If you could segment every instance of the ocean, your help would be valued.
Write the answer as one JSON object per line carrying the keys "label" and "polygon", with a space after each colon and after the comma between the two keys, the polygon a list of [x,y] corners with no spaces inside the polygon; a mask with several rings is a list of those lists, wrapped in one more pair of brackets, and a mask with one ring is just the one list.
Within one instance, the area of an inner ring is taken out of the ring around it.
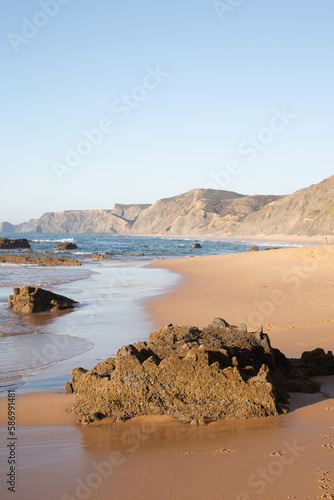
{"label": "ocean", "polygon": [[[70,377],[70,370],[75,366],[83,366],[88,369],[93,367],[99,360],[114,355],[122,345],[146,339],[151,331],[162,325],[153,325],[145,310],[142,302],[154,295],[164,293],[179,280],[180,276],[166,270],[147,268],[148,263],[159,259],[244,252],[252,246],[252,242],[202,238],[181,238],[99,235],[88,235],[20,234],[1,236],[13,238],[27,238],[33,250],[51,252],[55,255],[72,257],[84,261],[84,265],[77,267],[47,267],[23,264],[0,264],[0,392],[13,387],[26,391],[57,387],[65,383]],[[13,287],[21,287],[26,285],[39,286],[72,298],[80,303],[73,312],[59,314],[43,313],[27,316],[15,315],[8,306],[8,299]],[[75,242],[79,248],[69,251],[56,250],[56,245],[61,242]],[[287,246],[292,244],[263,242],[255,244],[260,248]],[[100,261],[91,260],[96,252],[112,259]],[[199,243],[202,248],[193,248],[193,243]],[[127,255],[140,253],[144,256]]]}

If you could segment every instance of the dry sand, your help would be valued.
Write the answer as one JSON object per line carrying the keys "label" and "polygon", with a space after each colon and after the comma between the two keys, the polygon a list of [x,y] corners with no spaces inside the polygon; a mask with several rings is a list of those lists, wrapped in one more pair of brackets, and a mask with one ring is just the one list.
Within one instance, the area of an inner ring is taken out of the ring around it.
{"label": "dry sand", "polygon": [[[17,397],[19,423],[19,488],[15,498],[30,499],[36,498],[70,500],[81,498],[127,500],[200,500],[299,499],[334,498],[334,399],[334,376],[322,378],[322,395],[293,395],[289,414],[275,418],[240,421],[224,421],[194,428],[163,417],[155,418],[149,417],[134,419],[123,424],[114,424],[110,420],[88,426],[70,424],[71,415],[65,409],[71,404],[67,396],[56,394]],[[290,356],[299,356],[302,351],[319,346],[332,350],[334,343],[334,247],[326,247],[276,250],[251,253],[164,261],[154,265],[172,270],[183,275],[179,285],[170,293],[146,304],[158,327],[170,323],[204,326],[219,315],[231,323],[245,322],[252,327],[259,323],[264,323],[274,345]],[[0,439],[4,442],[7,430],[2,427]],[[12,498],[12,493],[4,491],[4,498]]]}
{"label": "dry sand", "polygon": [[170,324],[206,326],[216,317],[222,317],[231,324],[245,323],[251,329],[263,324],[271,339],[273,345],[290,357],[299,357],[302,352],[319,346],[329,350],[334,348],[334,245],[285,249],[172,260],[156,263],[154,267],[164,267],[182,275],[181,282],[166,296],[149,301],[146,306],[154,319],[157,326]]}
{"label": "dry sand", "polygon": [[334,243],[334,239],[333,235],[302,236],[294,235],[276,234],[268,235],[262,234],[258,234],[253,236],[247,236],[239,235],[234,237],[232,236],[228,236],[227,239],[231,239],[239,242],[243,240],[252,242],[256,241],[261,242],[274,242],[289,243],[314,244],[320,245],[325,244],[332,244]]}

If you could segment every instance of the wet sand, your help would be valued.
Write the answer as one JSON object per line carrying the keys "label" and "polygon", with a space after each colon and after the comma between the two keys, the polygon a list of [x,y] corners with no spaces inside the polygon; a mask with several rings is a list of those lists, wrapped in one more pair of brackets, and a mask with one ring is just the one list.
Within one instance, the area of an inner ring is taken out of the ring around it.
{"label": "wet sand", "polygon": [[[109,420],[89,426],[72,423],[66,419],[77,418],[67,412],[71,396],[54,393],[35,396],[17,395],[19,461],[17,498],[32,499],[38,498],[67,500],[75,498],[130,500],[198,500],[299,499],[334,498],[334,432],[334,376],[322,378],[322,394],[292,395],[289,415],[245,421],[222,421],[205,426],[191,427],[164,417],[143,417],[118,425]],[[299,356],[302,351],[319,345],[332,350],[334,343],[334,248],[329,246],[185,259],[160,262],[154,265],[182,274],[182,280],[165,296],[147,300],[147,306],[156,327],[171,323],[203,326],[219,315],[231,323],[245,322],[252,326],[263,321],[274,345],[290,356]],[[1,427],[1,442],[6,438],[6,428]],[[4,491],[3,498],[12,498],[12,492]],[[2,475],[8,466],[1,463]],[[7,409],[2,402],[1,414]]]}

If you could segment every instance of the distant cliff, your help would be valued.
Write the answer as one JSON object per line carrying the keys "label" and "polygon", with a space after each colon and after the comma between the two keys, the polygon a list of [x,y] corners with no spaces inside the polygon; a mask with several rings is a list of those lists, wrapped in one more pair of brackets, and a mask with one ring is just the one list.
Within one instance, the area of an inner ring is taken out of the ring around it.
{"label": "distant cliff", "polygon": [[298,191],[267,205],[257,212],[250,215],[233,230],[234,235],[247,235],[251,236],[258,235],[266,235],[279,234],[309,236],[334,234],[334,175],[320,182],[320,183]]}
{"label": "distant cliff", "polygon": [[0,222],[0,232],[5,233],[10,233],[15,231],[15,226],[7,222]]}
{"label": "distant cliff", "polygon": [[173,197],[159,200],[152,205],[126,205],[116,204],[112,210],[79,210],[45,213],[42,217],[14,226],[4,222],[0,228],[1,232],[42,233],[107,234],[136,235],[222,235],[231,232],[248,215],[260,209],[267,204],[279,198],[278,196],[247,196],[232,192],[219,190],[194,189],[186,193]]}
{"label": "distant cliff", "polygon": [[101,234],[129,234],[133,224],[141,212],[146,209],[150,205],[126,205],[116,204],[112,210],[78,210],[46,213],[38,219],[34,219],[14,227],[15,232],[50,233]]}

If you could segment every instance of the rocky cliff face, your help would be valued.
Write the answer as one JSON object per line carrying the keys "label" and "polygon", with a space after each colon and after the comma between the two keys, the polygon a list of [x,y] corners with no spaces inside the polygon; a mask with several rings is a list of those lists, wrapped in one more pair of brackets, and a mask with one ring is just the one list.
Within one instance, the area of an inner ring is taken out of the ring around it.
{"label": "rocky cliff face", "polygon": [[233,232],[234,235],[264,235],[279,234],[309,236],[334,234],[334,176],[331,176],[320,183],[298,191],[267,205],[257,212],[250,215],[242,222],[237,226]]}
{"label": "rocky cliff face", "polygon": [[112,210],[99,210],[52,212],[46,213],[40,218],[7,229],[7,232],[58,233],[96,234],[147,235],[220,235],[229,233],[249,214],[278,198],[277,196],[246,196],[228,191],[196,189],[174,197],[158,200],[154,205],[126,205],[116,204]]}
{"label": "rocky cliff face", "polygon": [[0,222],[0,233],[10,233],[15,232],[15,226],[7,222]]}
{"label": "rocky cliff face", "polygon": [[258,210],[266,204],[278,198],[273,196],[246,196],[227,191],[196,189],[175,197],[159,200],[140,214],[132,228],[132,234],[200,235],[220,235],[229,233],[241,221],[250,213]]}
{"label": "rocky cliff face", "polygon": [[80,210],[46,213],[40,218],[15,226],[7,222],[0,223],[0,232],[7,233],[17,232],[97,234],[194,236],[199,235],[214,235],[219,236],[228,235],[237,237],[241,235],[247,236],[279,234],[309,236],[334,234],[334,175],[320,183],[298,191],[288,196],[246,196],[233,192],[218,190],[195,189],[177,196],[159,200],[152,205],[126,205],[116,204],[112,210]]}
{"label": "rocky cliff face", "polygon": [[45,213],[41,218],[30,220],[29,222],[18,225],[14,228],[15,232],[56,233],[60,234],[65,233],[88,234],[129,234],[132,226],[141,211],[145,210],[150,205],[124,205],[116,204],[112,210],[79,210]]}

